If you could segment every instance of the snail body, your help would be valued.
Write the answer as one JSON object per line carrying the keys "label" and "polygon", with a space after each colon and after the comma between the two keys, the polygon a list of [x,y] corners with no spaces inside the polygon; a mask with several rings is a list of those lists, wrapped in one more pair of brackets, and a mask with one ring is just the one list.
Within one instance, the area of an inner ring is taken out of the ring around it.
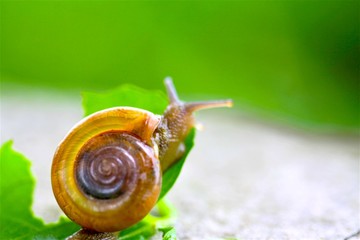
{"label": "snail body", "polygon": [[54,155],[51,173],[53,191],[58,204],[67,216],[85,229],[100,232],[115,232],[126,228],[138,222],[150,212],[157,202],[161,188],[161,176],[171,165],[181,158],[185,149],[184,140],[194,124],[193,112],[200,109],[214,107],[231,106],[231,100],[223,101],[184,103],[179,100],[171,80],[167,80],[166,85],[170,103],[162,117],[145,110],[129,107],[118,107],[102,110],[87,117],[74,126],[58,147]]}

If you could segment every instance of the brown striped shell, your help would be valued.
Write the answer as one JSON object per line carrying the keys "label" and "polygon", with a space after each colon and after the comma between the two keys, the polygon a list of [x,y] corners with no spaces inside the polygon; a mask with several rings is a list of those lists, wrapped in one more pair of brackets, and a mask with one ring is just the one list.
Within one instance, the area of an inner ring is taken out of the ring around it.
{"label": "brown striped shell", "polygon": [[52,171],[52,183],[54,194],[58,203],[66,215],[72,220],[85,228],[101,232],[110,232],[122,230],[136,223],[149,213],[157,201],[161,186],[161,172],[157,149],[153,142],[152,136],[161,119],[152,113],[139,109],[127,107],[119,107],[101,111],[87,117],[72,129],[58,147],[53,160]]}

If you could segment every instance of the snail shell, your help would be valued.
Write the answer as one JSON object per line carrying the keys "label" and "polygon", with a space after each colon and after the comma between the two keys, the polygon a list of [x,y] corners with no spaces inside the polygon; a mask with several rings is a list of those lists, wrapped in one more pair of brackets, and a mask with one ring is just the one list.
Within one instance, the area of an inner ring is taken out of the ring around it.
{"label": "snail shell", "polygon": [[157,149],[154,145],[151,138],[160,121],[159,117],[147,111],[128,107],[118,107],[101,111],[87,117],[73,128],[59,146],[54,157],[52,169],[52,182],[54,194],[58,203],[66,215],[75,222],[79,223],[82,227],[100,232],[112,232],[127,228],[141,220],[154,206],[159,196],[161,185],[161,172]]}
{"label": "snail shell", "polygon": [[162,116],[157,116],[150,112],[140,109],[128,107],[118,107],[100,111],[89,116],[77,124],[68,134],[60,144],[54,156],[51,174],[54,195],[60,207],[69,218],[84,228],[76,237],[82,238],[80,234],[94,231],[101,232],[115,232],[126,228],[138,222],[149,213],[156,203],[158,199],[161,187],[161,176],[169,167],[181,158],[184,152],[184,140],[194,124],[193,112],[201,109],[217,107],[230,107],[232,104],[231,100],[185,103],[179,100],[174,85],[168,78],[165,82],[170,103]]}

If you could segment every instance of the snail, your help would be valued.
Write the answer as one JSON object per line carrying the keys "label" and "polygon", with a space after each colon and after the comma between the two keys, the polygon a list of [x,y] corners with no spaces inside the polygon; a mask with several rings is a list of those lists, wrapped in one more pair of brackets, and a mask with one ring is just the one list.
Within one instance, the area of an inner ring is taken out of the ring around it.
{"label": "snail", "polygon": [[160,193],[163,173],[173,164],[182,157],[185,150],[184,140],[194,126],[193,112],[201,109],[217,107],[229,107],[233,104],[231,100],[185,103],[179,100],[172,80],[168,78],[164,81],[170,103],[162,116],[156,115],[148,111],[131,107],[115,107],[97,112],[85,118],[73,127],[58,147],[54,155],[51,172],[51,180],[54,195],[60,207],[69,218],[86,230],[97,232],[117,232],[133,225],[146,216],[156,204]]}

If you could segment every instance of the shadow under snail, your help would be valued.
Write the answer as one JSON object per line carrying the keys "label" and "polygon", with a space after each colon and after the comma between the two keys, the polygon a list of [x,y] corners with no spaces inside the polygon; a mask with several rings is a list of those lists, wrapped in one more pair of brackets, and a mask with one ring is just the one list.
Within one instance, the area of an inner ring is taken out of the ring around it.
{"label": "shadow under snail", "polygon": [[85,229],[96,232],[117,232],[129,227],[138,222],[148,214],[156,204],[161,190],[162,174],[173,164],[182,157],[185,150],[184,140],[194,126],[193,112],[201,109],[217,107],[229,107],[233,104],[231,100],[185,103],[179,100],[171,79],[165,79],[165,85],[170,102],[162,116],[156,115],[148,111],[131,107],[115,107],[97,112],[85,118],[73,127],[58,147],[53,158],[51,177],[53,191],[56,199],[63,212],[73,221]]}

